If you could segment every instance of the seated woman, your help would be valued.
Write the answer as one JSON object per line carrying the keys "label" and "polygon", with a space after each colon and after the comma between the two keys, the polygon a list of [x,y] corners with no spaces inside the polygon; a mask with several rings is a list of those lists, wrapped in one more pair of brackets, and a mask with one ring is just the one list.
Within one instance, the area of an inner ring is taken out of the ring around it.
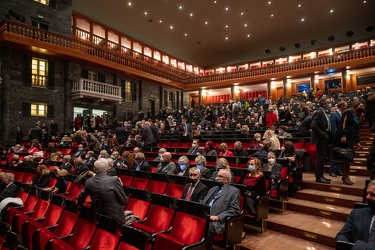
{"label": "seated woman", "polygon": [[204,148],[203,153],[204,156],[217,156],[217,153],[215,147],[214,149],[214,145],[212,141],[207,141]]}
{"label": "seated woman", "polygon": [[55,186],[42,189],[44,190],[52,192],[54,194],[66,193],[67,184],[66,177],[68,174],[67,170],[64,169],[58,170],[56,174],[57,182]]}
{"label": "seated woman", "polygon": [[246,199],[245,201],[248,208],[253,215],[254,215],[258,214],[255,208],[255,201],[256,197],[266,195],[265,178],[262,172],[262,163],[260,159],[254,157],[248,161],[248,168],[249,172],[244,179],[243,184],[247,186]]}
{"label": "seated woman", "polygon": [[49,183],[51,178],[50,174],[50,170],[48,169],[46,165],[39,164],[36,169],[36,175],[34,179],[26,184],[32,185],[40,188],[44,188],[48,186]]}
{"label": "seated woman", "polygon": [[212,180],[216,180],[216,177],[220,169],[226,169],[230,171],[232,176],[231,181],[233,184],[234,180],[234,175],[232,171],[230,170],[230,166],[227,160],[228,159],[222,158],[218,158],[216,162],[215,170],[212,174],[210,178]]}
{"label": "seated woman", "polygon": [[205,179],[209,179],[211,175],[211,170],[207,168],[206,167],[206,158],[202,155],[200,155],[195,158],[196,167],[200,170],[201,177]]}
{"label": "seated woman", "polygon": [[234,156],[234,153],[228,150],[228,145],[225,143],[221,143],[219,147],[219,156],[224,156],[229,157]]}
{"label": "seated woman", "polygon": [[283,158],[287,159],[291,162],[295,162],[296,158],[296,150],[293,142],[289,141],[285,141],[283,147],[281,148],[281,152],[279,156],[279,158]]}
{"label": "seated woman", "polygon": [[28,149],[28,153],[32,155],[37,152],[39,152],[39,149],[35,143],[31,143],[31,147]]}
{"label": "seated woman", "polygon": [[256,133],[255,135],[254,133],[254,139],[251,143],[248,149],[253,150],[258,150],[262,148],[263,141],[262,143],[261,135],[260,133]]}
{"label": "seated woman", "polygon": [[63,156],[64,156],[62,152],[60,151],[56,151],[55,155],[54,156],[53,161],[58,162],[62,162],[63,160]]}
{"label": "seated woman", "polygon": [[268,163],[264,163],[262,167],[262,171],[265,172],[270,172],[270,177],[271,183],[270,184],[271,189],[277,189],[277,184],[280,178],[282,167],[280,164],[276,163],[276,156],[275,152],[271,151],[269,153],[268,151],[267,159]]}
{"label": "seated woman", "polygon": [[179,176],[183,176],[188,177],[189,175],[189,159],[185,156],[181,156],[178,160],[178,167],[176,167],[175,174]]}
{"label": "seated woman", "polygon": [[271,149],[274,150],[280,150],[280,142],[276,135],[275,134],[272,130],[269,129],[265,131],[263,138],[265,139],[269,139],[271,142]]}

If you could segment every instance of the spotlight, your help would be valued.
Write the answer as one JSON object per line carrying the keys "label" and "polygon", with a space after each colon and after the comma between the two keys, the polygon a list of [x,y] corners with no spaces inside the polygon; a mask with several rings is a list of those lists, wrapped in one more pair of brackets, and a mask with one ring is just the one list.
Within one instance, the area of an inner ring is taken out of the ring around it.
{"label": "spotlight", "polygon": [[349,31],[347,33],[346,31],[346,36],[349,37],[353,37],[354,33],[355,32]]}
{"label": "spotlight", "polygon": [[299,43],[295,43],[294,46],[296,48],[300,48],[301,46],[301,44]]}
{"label": "spotlight", "polygon": [[332,35],[328,37],[329,42],[330,41],[334,41],[335,37]]}
{"label": "spotlight", "polygon": [[316,45],[317,44],[317,40],[314,39],[310,41],[311,46],[312,45]]}
{"label": "spotlight", "polygon": [[281,51],[285,51],[285,47],[284,46],[280,46],[279,49]]}
{"label": "spotlight", "polygon": [[272,52],[268,49],[266,49],[265,52],[266,54],[270,54]]}
{"label": "spotlight", "polygon": [[366,31],[370,33],[374,31],[374,26],[368,26],[366,29]]}

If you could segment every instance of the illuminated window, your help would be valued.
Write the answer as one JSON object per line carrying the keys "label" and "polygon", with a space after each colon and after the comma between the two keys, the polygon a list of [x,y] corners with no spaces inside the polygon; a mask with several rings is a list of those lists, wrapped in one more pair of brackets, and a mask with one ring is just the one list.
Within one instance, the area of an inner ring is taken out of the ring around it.
{"label": "illuminated window", "polygon": [[46,104],[42,104],[32,103],[31,106],[31,116],[47,117],[47,106]]}
{"label": "illuminated window", "polygon": [[48,74],[47,69],[47,61],[42,59],[36,58],[32,58],[32,86],[37,87],[47,87],[47,76]]}
{"label": "illuminated window", "polygon": [[49,6],[49,0],[34,0],[34,1],[42,4],[45,5]]}
{"label": "illuminated window", "polygon": [[89,71],[88,74],[88,79],[92,81],[98,81],[98,73]]}
{"label": "illuminated window", "polygon": [[137,100],[137,95],[136,88],[137,90],[136,84],[135,82],[131,82],[127,80],[121,80],[122,88],[122,98],[129,102],[136,102]]}

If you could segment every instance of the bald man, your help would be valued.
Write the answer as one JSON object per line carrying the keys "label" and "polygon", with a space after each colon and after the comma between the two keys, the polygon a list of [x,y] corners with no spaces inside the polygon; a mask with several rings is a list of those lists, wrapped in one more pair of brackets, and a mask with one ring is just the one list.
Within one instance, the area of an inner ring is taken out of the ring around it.
{"label": "bald man", "polygon": [[157,168],[156,174],[157,173],[161,173],[170,175],[171,174],[175,171],[176,167],[175,163],[171,161],[172,156],[170,152],[167,152],[163,153],[160,159],[160,162]]}

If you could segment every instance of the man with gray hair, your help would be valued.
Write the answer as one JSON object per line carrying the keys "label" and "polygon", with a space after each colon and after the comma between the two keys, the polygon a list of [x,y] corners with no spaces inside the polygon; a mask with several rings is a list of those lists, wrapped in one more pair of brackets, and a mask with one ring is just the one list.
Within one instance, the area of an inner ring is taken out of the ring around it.
{"label": "man with gray hair", "polygon": [[86,181],[85,186],[81,192],[78,197],[78,206],[82,206],[88,196],[90,196],[92,200],[92,204],[90,208],[90,215],[92,216],[98,213],[108,216],[122,223],[125,223],[124,206],[128,202],[120,180],[117,176],[111,176],[107,175],[107,171],[109,168],[108,161],[105,159],[99,159],[94,164],[94,170],[96,173],[96,175]]}
{"label": "man with gray hair", "polygon": [[197,167],[193,167],[189,169],[189,173],[190,183],[187,183],[184,188],[181,198],[182,199],[190,201],[201,202],[206,195],[208,191],[208,187],[201,182],[200,180],[201,176],[200,171]]}
{"label": "man with gray hair", "polygon": [[175,171],[176,167],[175,163],[172,160],[171,162],[172,156],[170,152],[164,152],[161,157],[160,162],[157,168],[156,173],[161,173],[170,175],[171,174]]}
{"label": "man with gray hair", "polygon": [[16,197],[18,193],[19,189],[17,185],[14,182],[14,174],[12,173],[6,173],[1,176],[2,180],[6,185],[4,189],[0,192],[0,202],[6,198],[12,197]]}

